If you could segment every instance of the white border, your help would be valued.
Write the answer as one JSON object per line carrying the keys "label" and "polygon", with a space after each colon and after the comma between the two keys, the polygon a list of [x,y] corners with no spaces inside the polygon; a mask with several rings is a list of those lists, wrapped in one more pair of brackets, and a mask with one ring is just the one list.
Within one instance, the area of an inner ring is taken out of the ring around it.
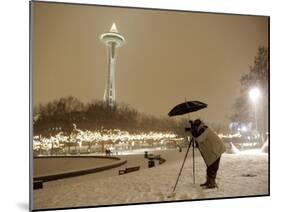
{"label": "white border", "polygon": [[[0,135],[1,149],[1,169],[0,173],[1,178],[0,182],[1,202],[0,207],[1,211],[27,211],[28,205],[28,149],[29,127],[28,123],[29,119],[29,102],[28,98],[29,92],[29,77],[28,72],[29,46],[28,42],[29,38],[29,14],[28,7],[29,4],[27,0],[16,0],[14,1],[5,1],[1,2],[0,13],[1,16],[0,21],[1,30],[0,37],[0,66],[1,80],[0,84],[1,98]],[[180,211],[226,211],[230,212],[245,211],[269,211],[279,208],[280,178],[280,160],[279,153],[281,141],[277,133],[279,129],[278,120],[280,116],[280,73],[281,69],[280,64],[280,53],[281,49],[280,42],[281,35],[280,24],[280,19],[281,15],[278,1],[270,0],[265,1],[257,0],[188,0],[184,1],[180,0],[163,0],[159,1],[155,0],[91,0],[83,1],[73,0],[72,2],[101,4],[106,5],[132,6],[137,7],[160,8],[201,11],[264,15],[271,15],[271,116],[271,197],[250,198],[177,203],[133,206],[80,209],[75,211],[117,211],[128,212],[133,210],[142,211],[146,210],[161,211],[179,210]],[[4,148],[5,144],[9,148]]]}

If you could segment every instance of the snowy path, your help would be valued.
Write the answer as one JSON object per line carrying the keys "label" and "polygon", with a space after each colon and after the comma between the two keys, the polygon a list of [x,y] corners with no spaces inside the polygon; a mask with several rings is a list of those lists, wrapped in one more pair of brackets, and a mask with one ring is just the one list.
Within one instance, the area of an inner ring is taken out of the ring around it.
{"label": "snowy path", "polygon": [[142,168],[140,171],[124,175],[117,175],[118,168],[108,171],[83,176],[44,183],[44,189],[34,191],[34,208],[51,208],[72,207],[102,205],[143,202],[195,199],[238,196],[257,195],[265,195],[268,191],[268,154],[242,154],[236,155],[224,154],[221,161],[220,168],[217,179],[219,189],[207,190],[203,190],[197,185],[205,180],[205,164],[200,156],[196,156],[196,185],[192,185],[192,161],[189,156],[177,187],[176,194],[173,198],[167,198],[167,196],[172,190],[185,153],[185,148],[181,154],[175,150],[163,151],[159,154],[167,160],[167,162],[150,169],[143,169],[147,162],[142,155],[130,156],[129,164],[140,164]]}

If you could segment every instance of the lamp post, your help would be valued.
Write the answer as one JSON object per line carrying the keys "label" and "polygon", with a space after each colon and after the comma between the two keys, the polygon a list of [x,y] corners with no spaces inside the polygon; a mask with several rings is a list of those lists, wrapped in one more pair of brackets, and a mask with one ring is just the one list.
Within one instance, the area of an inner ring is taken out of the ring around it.
{"label": "lamp post", "polygon": [[258,127],[257,114],[257,101],[260,96],[260,90],[256,87],[252,88],[249,92],[249,96],[251,101],[253,102],[254,106],[255,122],[255,127],[256,131],[258,131]]}

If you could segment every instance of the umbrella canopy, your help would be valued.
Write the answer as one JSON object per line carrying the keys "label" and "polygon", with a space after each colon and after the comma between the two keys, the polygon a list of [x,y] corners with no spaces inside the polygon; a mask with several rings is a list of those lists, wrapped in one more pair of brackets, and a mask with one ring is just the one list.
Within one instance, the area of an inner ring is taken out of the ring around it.
{"label": "umbrella canopy", "polygon": [[207,107],[207,104],[204,103],[199,101],[188,101],[184,102],[175,106],[168,114],[170,116],[182,115],[188,113],[192,112],[197,111],[199,110]]}

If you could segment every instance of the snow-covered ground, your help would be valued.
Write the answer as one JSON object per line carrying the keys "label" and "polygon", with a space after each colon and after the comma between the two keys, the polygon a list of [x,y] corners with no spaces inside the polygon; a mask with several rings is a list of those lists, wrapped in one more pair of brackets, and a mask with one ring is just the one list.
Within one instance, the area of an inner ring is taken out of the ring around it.
{"label": "snow-covered ground", "polygon": [[[108,171],[71,178],[48,182],[44,183],[44,189],[34,190],[34,209],[71,207],[90,206],[114,204],[121,204],[143,202],[153,202],[175,200],[200,199],[208,198],[255,195],[264,195],[268,194],[268,154],[258,152],[258,151],[248,153],[232,154],[223,154],[217,178],[219,189],[205,190],[200,188],[199,184],[205,180],[205,165],[201,157],[197,151],[196,156],[196,184],[192,184],[192,162],[191,153],[187,160],[182,174],[177,187],[175,195],[169,198],[176,180],[186,149],[184,149],[181,153],[176,150],[157,151],[155,154],[160,154],[168,161],[161,165],[157,165],[153,168],[146,168],[147,160],[141,155],[127,155],[119,156],[128,160],[128,164]],[[141,165],[140,171],[130,173],[123,175],[118,175],[118,170],[132,165]]]}

